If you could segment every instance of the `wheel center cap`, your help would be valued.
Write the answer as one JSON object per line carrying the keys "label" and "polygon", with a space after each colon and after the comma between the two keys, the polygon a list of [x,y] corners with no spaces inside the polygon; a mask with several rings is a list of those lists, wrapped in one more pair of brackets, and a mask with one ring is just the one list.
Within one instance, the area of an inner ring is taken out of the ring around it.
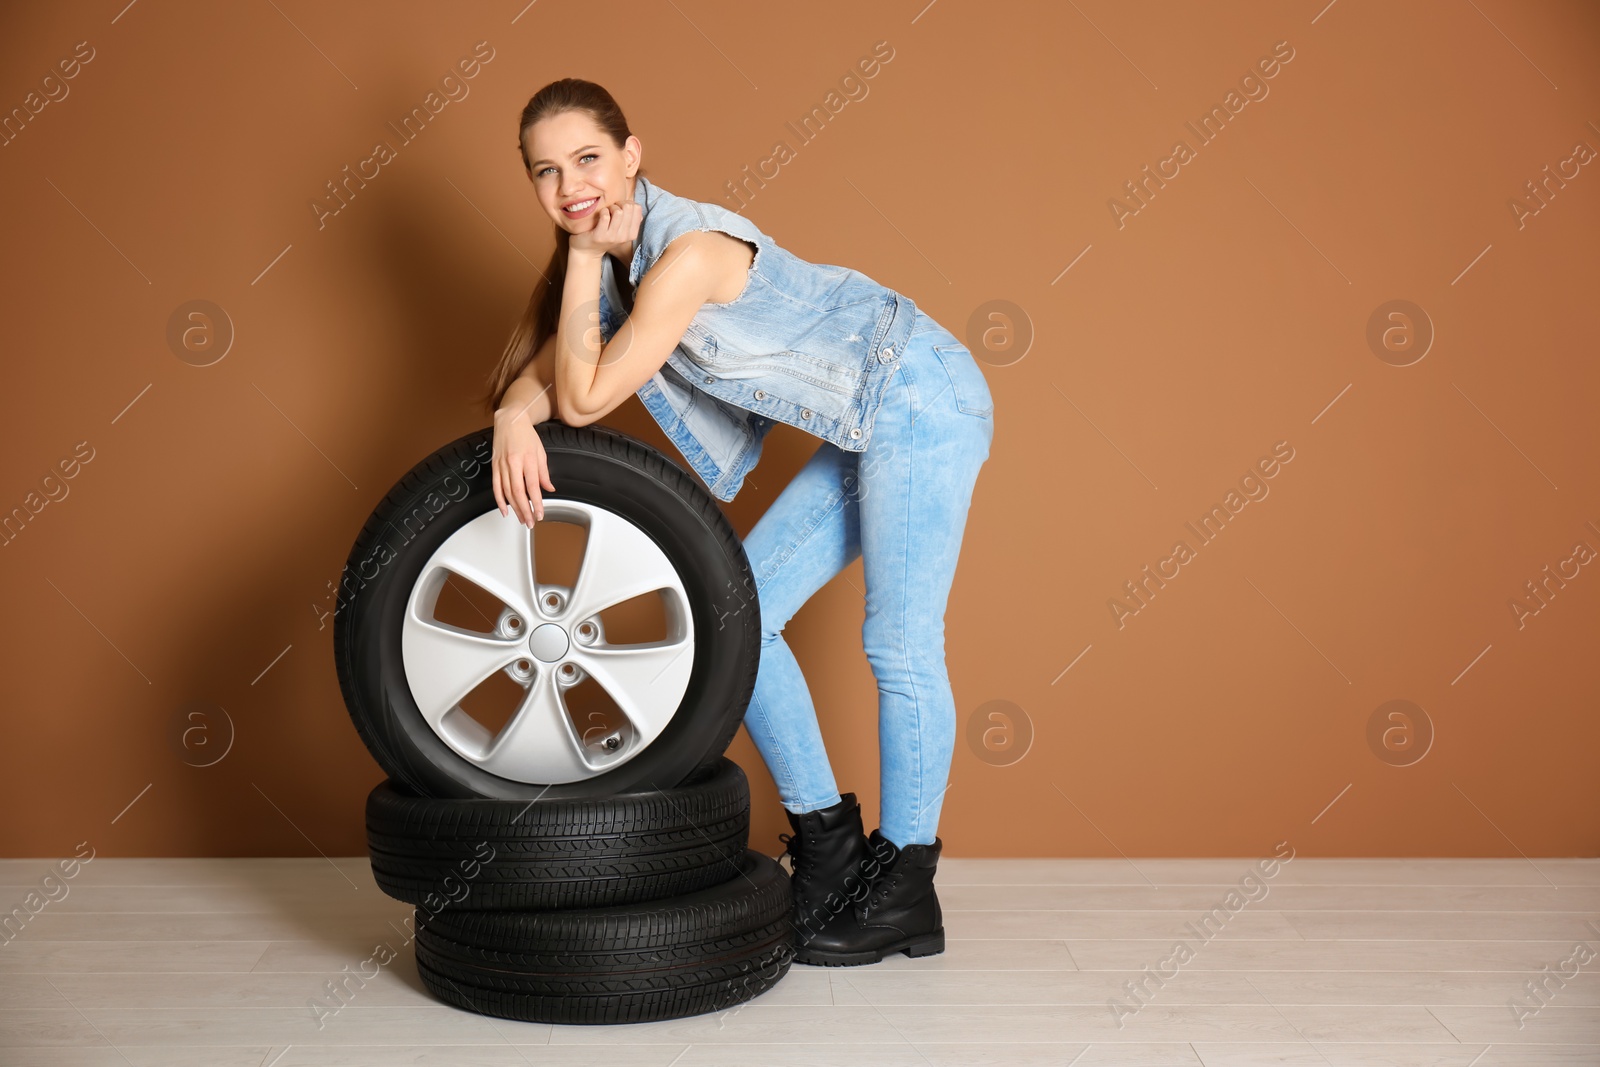
{"label": "wheel center cap", "polygon": [[538,627],[530,634],[528,642],[531,653],[537,659],[543,662],[553,662],[565,656],[569,650],[570,642],[568,635],[559,624],[547,623]]}

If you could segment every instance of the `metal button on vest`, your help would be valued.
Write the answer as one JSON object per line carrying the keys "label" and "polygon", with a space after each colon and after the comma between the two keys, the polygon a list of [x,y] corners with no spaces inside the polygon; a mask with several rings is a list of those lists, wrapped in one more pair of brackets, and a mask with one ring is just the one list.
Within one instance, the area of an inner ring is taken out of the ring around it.
{"label": "metal button on vest", "polygon": [[861,435],[861,430],[858,428],[852,428],[850,432],[850,437],[858,439]]}
{"label": "metal button on vest", "polygon": [[809,409],[802,409],[801,414],[802,419],[811,419],[813,412]]}
{"label": "metal button on vest", "polygon": [[714,376],[707,376],[703,379],[706,383],[710,383],[714,382]]}
{"label": "metal button on vest", "polygon": [[757,389],[754,394],[755,399],[759,400],[765,398],[766,394],[765,390]]}
{"label": "metal button on vest", "polygon": [[887,345],[882,350],[879,357],[881,362],[887,362],[892,361],[895,357],[894,349],[892,345]]}

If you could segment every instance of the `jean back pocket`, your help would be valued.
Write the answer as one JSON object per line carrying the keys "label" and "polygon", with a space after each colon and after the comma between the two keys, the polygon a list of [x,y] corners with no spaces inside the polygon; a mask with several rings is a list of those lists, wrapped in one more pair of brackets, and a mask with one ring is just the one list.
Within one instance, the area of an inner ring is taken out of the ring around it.
{"label": "jean back pocket", "polygon": [[981,417],[993,417],[993,399],[984,375],[967,348],[959,343],[932,346],[933,351],[944,369],[950,381],[957,408],[965,413]]}

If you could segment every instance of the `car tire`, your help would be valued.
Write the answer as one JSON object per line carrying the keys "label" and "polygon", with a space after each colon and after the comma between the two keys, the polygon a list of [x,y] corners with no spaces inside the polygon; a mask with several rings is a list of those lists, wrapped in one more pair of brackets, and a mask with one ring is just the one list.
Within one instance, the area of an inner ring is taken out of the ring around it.
{"label": "car tire", "polygon": [[478,910],[542,910],[614,906],[691,893],[737,877],[749,834],[749,787],[740,765],[723,756],[710,773],[676,788],[595,798],[544,799],[534,802],[487,799],[443,800],[419,797],[386,780],[371,791],[365,810],[371,870],[378,885],[388,896],[437,911],[446,900],[451,907]]}
{"label": "car tire", "polygon": [[[377,506],[354,543],[338,587],[333,638],[337,675],[348,711],[364,743],[389,778],[419,796],[440,798],[559,799],[671,788],[710,768],[726,750],[746,711],[759,663],[759,607],[751,570],[740,540],[717,502],[689,472],[641,441],[607,427],[538,424],[555,491],[544,493],[545,519],[529,531],[512,513],[500,515],[492,490],[493,429],[470,432],[412,467]],[[555,586],[538,577],[541,529],[552,521],[582,527],[586,541],[577,579]],[[610,643],[605,612],[658,599],[665,636],[647,641]],[[490,685],[510,678],[513,710],[502,726],[485,725],[462,705]],[[616,707],[580,735],[572,699],[575,686],[590,682]],[[447,588],[453,599],[461,589],[490,603],[471,628],[435,616]]]}
{"label": "car tire", "polygon": [[638,905],[553,912],[416,911],[414,943],[419,974],[425,986],[439,999],[474,1012],[521,1021],[572,1024],[602,1024],[653,1021],[719,1011],[766,991],[786,974],[794,956],[789,880],[775,859],[746,848],[736,877],[694,893]]}

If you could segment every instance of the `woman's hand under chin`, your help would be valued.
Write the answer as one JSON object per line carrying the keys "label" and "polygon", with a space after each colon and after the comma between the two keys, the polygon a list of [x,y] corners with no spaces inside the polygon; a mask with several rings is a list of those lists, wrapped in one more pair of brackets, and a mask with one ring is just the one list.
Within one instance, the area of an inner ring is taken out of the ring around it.
{"label": "woman's hand under chin", "polygon": [[631,201],[600,206],[596,209],[594,225],[587,231],[571,234],[569,241],[570,252],[598,259],[610,252],[626,259],[642,223],[643,209],[636,201]]}

